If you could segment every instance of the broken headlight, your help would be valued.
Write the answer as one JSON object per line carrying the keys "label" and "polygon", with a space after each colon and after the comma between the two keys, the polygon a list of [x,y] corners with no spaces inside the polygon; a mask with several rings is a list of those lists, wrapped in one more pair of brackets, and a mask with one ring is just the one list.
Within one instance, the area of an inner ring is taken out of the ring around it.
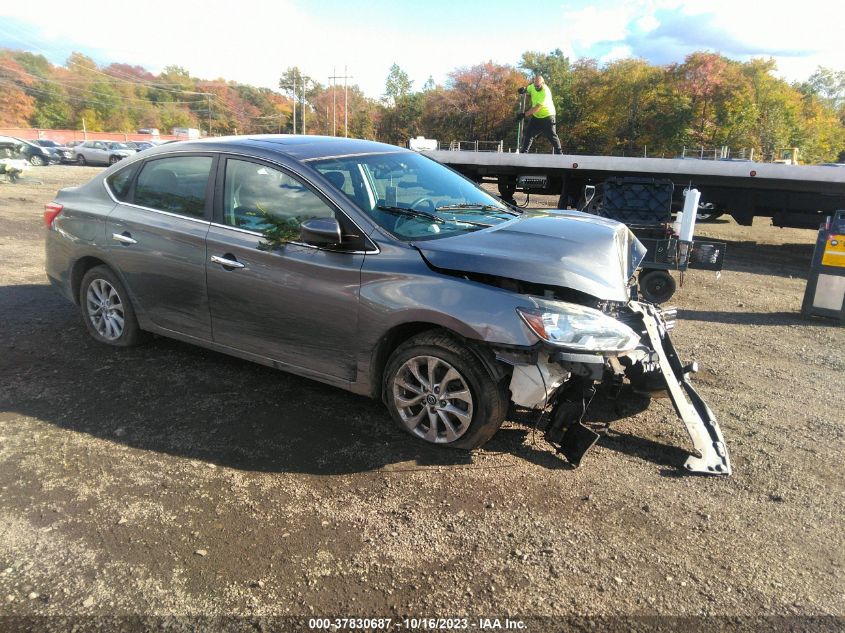
{"label": "broken headlight", "polygon": [[623,353],[636,349],[641,337],[625,324],[594,309],[576,304],[533,298],[536,308],[516,308],[519,314],[531,330],[541,339],[551,344],[575,351],[597,353]]}

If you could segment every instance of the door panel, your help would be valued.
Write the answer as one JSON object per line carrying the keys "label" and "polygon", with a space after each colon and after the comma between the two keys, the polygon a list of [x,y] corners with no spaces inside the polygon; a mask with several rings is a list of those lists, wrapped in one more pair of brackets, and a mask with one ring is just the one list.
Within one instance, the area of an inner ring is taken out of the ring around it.
{"label": "door panel", "polygon": [[357,329],[359,286],[364,255],[329,251],[291,244],[269,251],[258,248],[264,239],[257,235],[213,225],[207,236],[208,256],[235,258],[245,268],[233,269],[209,261],[207,271],[208,292],[215,342],[271,358],[306,369],[346,380],[354,380],[355,362],[353,355],[354,341]]}
{"label": "door panel", "polygon": [[[272,358],[297,367],[344,380],[354,380],[356,363],[353,352],[357,328],[360,273],[364,256],[360,253],[317,248],[289,242],[299,237],[299,223],[314,217],[332,218],[339,212],[302,180],[283,170],[259,162],[230,158],[219,167],[215,213],[220,225],[213,224],[207,236],[208,257],[207,280],[213,332],[215,342]],[[234,268],[224,262],[233,259],[244,267]],[[212,263],[211,257],[224,258],[222,263]]]}
{"label": "door panel", "polygon": [[205,277],[207,256],[205,239],[210,226],[211,198],[210,176],[216,160],[210,155],[180,155],[146,160],[133,183],[126,203],[118,203],[108,220],[106,236],[112,260],[124,276],[133,299],[141,307],[142,315],[157,326],[207,340],[211,340],[211,323]]}
{"label": "door panel", "polygon": [[[211,327],[205,283],[206,239],[210,223],[137,208],[119,203],[108,219],[106,237],[111,245],[111,260],[123,274],[133,298],[140,306],[145,316],[158,326],[205,339],[211,339]],[[135,242],[119,241],[122,237]]]}

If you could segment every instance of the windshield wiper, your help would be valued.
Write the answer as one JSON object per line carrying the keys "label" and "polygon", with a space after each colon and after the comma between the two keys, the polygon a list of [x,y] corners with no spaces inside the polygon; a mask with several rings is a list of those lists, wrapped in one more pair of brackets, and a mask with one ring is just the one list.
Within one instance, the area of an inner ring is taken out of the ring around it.
{"label": "windshield wiper", "polygon": [[476,203],[463,203],[457,204],[440,206],[435,209],[438,211],[456,210],[465,211],[469,210],[490,211],[495,211],[516,216],[520,215],[519,213],[510,209],[500,207],[496,205]]}
{"label": "windshield wiper", "polygon": [[376,208],[380,210],[395,214],[424,218],[437,223],[446,223],[446,220],[428,212],[419,210],[401,207],[384,205],[377,205]]}
{"label": "windshield wiper", "polygon": [[482,227],[487,228],[495,225],[487,223],[476,222],[465,220],[459,220],[455,218],[442,218],[431,213],[424,211],[408,208],[384,205],[377,205],[376,208],[394,214],[423,218],[439,224],[451,223]]}

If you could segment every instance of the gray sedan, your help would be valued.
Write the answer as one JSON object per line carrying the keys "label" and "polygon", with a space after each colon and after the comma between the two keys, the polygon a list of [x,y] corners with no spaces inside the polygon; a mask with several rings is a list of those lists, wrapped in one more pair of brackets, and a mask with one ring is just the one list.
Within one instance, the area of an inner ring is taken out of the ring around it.
{"label": "gray sedan", "polygon": [[94,164],[112,165],[136,153],[136,150],[122,143],[113,141],[86,141],[81,144],[73,147],[73,160],[81,165]]}
{"label": "gray sedan", "polygon": [[294,136],[256,136],[188,141],[150,149],[108,169],[83,186],[62,190],[45,211],[48,277],[59,291],[80,306],[86,328],[97,341],[116,346],[135,345],[150,331],[308,377],[383,401],[399,427],[425,442],[466,449],[481,447],[499,428],[511,404],[542,413],[545,437],[575,465],[598,437],[583,419],[597,386],[641,392],[667,391],[696,448],[685,467],[697,473],[730,474],[730,461],[716,418],[689,382],[694,366],[683,366],[669,338],[672,315],[638,299],[634,276],[645,250],[625,225],[574,211],[518,209],[503,203],[455,172],[422,155],[388,145],[359,140]]}

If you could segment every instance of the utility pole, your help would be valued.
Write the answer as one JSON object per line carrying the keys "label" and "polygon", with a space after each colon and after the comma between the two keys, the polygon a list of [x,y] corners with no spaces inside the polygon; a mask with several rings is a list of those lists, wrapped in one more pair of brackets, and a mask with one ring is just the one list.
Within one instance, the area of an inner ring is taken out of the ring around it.
{"label": "utility pole", "polygon": [[207,136],[211,136],[211,93],[206,93],[207,101]]}
{"label": "utility pole", "polygon": [[345,64],[344,69],[344,127],[345,137],[348,138],[348,85],[347,81],[349,77],[348,76],[347,66]]}
{"label": "utility pole", "polygon": [[333,96],[333,135],[336,135],[335,126],[336,115],[335,114],[335,98],[337,83],[336,79],[344,79],[344,120],[345,136],[348,137],[348,117],[347,113],[348,105],[348,90],[347,79],[352,78],[353,77],[347,75],[346,68],[344,65],[344,76],[337,76],[335,70],[329,79],[333,86],[332,92]]}

